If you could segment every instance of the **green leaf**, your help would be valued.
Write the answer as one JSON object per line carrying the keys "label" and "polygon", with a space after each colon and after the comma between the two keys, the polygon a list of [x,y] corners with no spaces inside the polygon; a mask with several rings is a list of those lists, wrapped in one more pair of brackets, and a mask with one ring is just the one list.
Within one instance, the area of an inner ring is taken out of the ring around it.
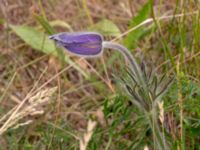
{"label": "green leaf", "polygon": [[54,56],[59,58],[59,59],[63,60],[76,69],[87,78],[88,78],[88,76],[85,71],[84,71],[76,64],[66,55],[64,53],[62,50],[56,49],[54,42],[48,39],[48,37],[43,33],[38,31],[31,27],[25,26],[20,26],[10,25],[11,29],[24,41],[34,49],[44,53],[46,54],[50,54]]}
{"label": "green leaf", "polygon": [[46,54],[51,54],[55,56],[57,56],[58,55],[56,49],[54,42],[48,39],[48,37],[43,33],[39,32],[33,28],[26,26],[18,26],[10,25],[11,29],[23,40],[34,49],[38,50],[39,51],[44,52]]}
{"label": "green leaf", "polygon": [[119,29],[116,24],[115,25],[112,21],[105,19],[103,19],[103,20],[95,24],[88,28],[90,30],[98,32],[104,35],[105,36],[119,36],[121,33]]}
{"label": "green leaf", "polygon": [[[141,38],[151,32],[148,31],[153,29],[153,26],[149,28],[144,27],[142,26],[131,32],[130,32],[124,40],[124,44],[125,44],[127,48],[132,49],[136,47],[137,45],[137,43]],[[139,12],[137,16],[133,17],[131,21],[130,22],[129,29],[130,29],[138,25],[144,21],[150,16],[151,10],[151,1],[149,0],[142,8]]]}

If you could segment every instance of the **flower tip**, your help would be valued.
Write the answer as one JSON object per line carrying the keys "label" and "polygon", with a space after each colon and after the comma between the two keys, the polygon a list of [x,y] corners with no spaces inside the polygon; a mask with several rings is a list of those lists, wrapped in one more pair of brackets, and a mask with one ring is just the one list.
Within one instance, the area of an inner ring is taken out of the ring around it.
{"label": "flower tip", "polygon": [[55,36],[53,35],[47,37],[50,39],[54,39]]}

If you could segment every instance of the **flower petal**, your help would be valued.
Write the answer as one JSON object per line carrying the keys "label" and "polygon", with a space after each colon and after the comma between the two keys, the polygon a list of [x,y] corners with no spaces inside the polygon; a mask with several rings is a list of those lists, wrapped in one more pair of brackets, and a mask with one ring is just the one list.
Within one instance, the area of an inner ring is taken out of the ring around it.
{"label": "flower petal", "polygon": [[64,47],[70,51],[71,52],[79,55],[83,55],[87,56],[88,54],[88,56],[93,55],[99,55],[97,54],[101,53],[102,49],[102,45],[98,43],[87,43],[81,44],[74,43],[70,44],[64,45],[62,46]]}
{"label": "flower petal", "polygon": [[53,35],[48,38],[55,40],[58,45],[63,47],[67,49],[71,52],[75,54],[87,56],[94,55],[98,55],[102,50],[102,45],[103,39],[101,35],[97,33],[93,32],[77,32],[73,33],[62,33]]}

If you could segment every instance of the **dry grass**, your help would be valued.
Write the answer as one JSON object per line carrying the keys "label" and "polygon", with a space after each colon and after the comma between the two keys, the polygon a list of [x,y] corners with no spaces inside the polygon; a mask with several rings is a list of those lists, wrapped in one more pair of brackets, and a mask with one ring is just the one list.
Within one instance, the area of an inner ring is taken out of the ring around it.
{"label": "dry grass", "polygon": [[[22,42],[8,27],[9,24],[31,25],[41,30],[41,26],[34,17],[35,14],[43,15],[47,17],[49,21],[56,20],[61,20],[66,22],[69,28],[55,26],[56,32],[67,31],[71,29],[75,31],[79,31],[86,30],[88,26],[95,23],[104,18],[112,20],[118,26],[122,33],[118,38],[106,37],[114,41],[118,41],[128,33],[139,27],[153,22],[155,18],[149,18],[134,28],[128,30],[128,24],[131,18],[136,15],[138,11],[146,1],[142,0],[51,0],[3,0],[0,3],[0,30],[2,34],[0,36],[0,114],[0,135],[10,131],[9,129],[18,128],[29,125],[34,122],[34,116],[42,116],[46,113],[50,114],[49,117],[42,118],[45,125],[49,127],[48,121],[53,126],[51,132],[47,150],[50,149],[52,143],[56,139],[57,129],[61,130],[66,133],[80,137],[79,134],[84,136],[81,138],[74,138],[76,142],[71,144],[80,145],[80,149],[85,150],[91,142],[95,127],[100,126],[102,130],[97,134],[105,133],[105,136],[99,138],[105,139],[106,147],[116,146],[111,143],[112,138],[107,133],[109,129],[108,124],[114,119],[110,117],[107,123],[102,108],[104,104],[105,98],[110,98],[110,105],[113,103],[112,98],[116,96],[117,92],[117,88],[112,74],[116,71],[119,76],[123,67],[119,61],[120,57],[110,60],[113,54],[108,51],[100,58],[95,60],[90,60],[82,59],[70,56],[74,62],[78,64],[82,69],[92,76],[92,80],[85,79],[80,73],[68,64],[64,64],[57,59],[37,52]],[[156,66],[159,71],[170,62],[169,59],[165,60],[162,53],[158,49],[163,46],[157,41],[160,40],[160,33],[156,32],[151,38],[146,39],[141,42],[134,52],[138,56],[145,55],[144,57],[149,59],[147,61]],[[155,19],[158,21],[164,20],[170,22],[173,16],[176,5],[174,0],[164,1],[160,6],[160,0],[155,0],[154,5],[156,16],[162,16]],[[160,117],[160,121],[164,128],[165,120],[169,120],[170,132],[175,140],[177,137],[177,130],[176,126],[175,117],[173,113],[166,114],[163,103],[159,103]],[[180,66],[194,62],[198,64],[194,59],[198,57],[200,53],[195,51],[188,52],[184,60],[180,60]],[[123,135],[123,140],[114,139],[116,143],[131,143],[132,136],[128,133]],[[197,6],[191,4],[188,8],[188,20],[193,17]],[[167,37],[168,26],[161,24],[163,35]],[[28,139],[28,141],[40,141],[28,131],[26,137],[33,137],[37,140]],[[192,77],[199,83],[200,71],[197,76]],[[33,126],[31,130],[35,130],[43,124],[39,122],[38,126]],[[181,12],[174,18],[181,18],[185,12]],[[2,141],[8,145],[9,141],[2,136]],[[173,58],[178,59],[180,54],[174,53]],[[1,18],[5,18],[5,22],[1,24]],[[145,149],[150,149],[148,145],[142,147]],[[95,122],[88,121],[92,118]],[[72,138],[65,137],[68,141]],[[173,45],[169,43],[173,50]],[[173,68],[168,72],[173,72]],[[16,137],[22,137],[17,134]],[[23,138],[19,138],[19,142]],[[182,8],[179,5],[178,9]]]}
{"label": "dry grass", "polygon": [[[12,33],[8,33],[5,26],[2,30],[4,34],[0,35],[1,43],[1,47],[0,51],[2,58],[0,66],[1,76],[0,85],[3,96],[0,102],[4,109],[6,110],[11,108],[25,96],[32,87],[33,83],[36,82],[42,73],[44,68],[48,67],[47,73],[44,74],[41,79],[39,85],[41,85],[56,74],[60,67],[59,61],[46,56],[42,56],[24,45]],[[41,14],[44,12],[50,20],[62,20],[66,22],[77,31],[84,29],[88,24],[88,19],[81,1],[63,0],[55,1],[55,2],[47,0],[41,1],[41,3],[33,1],[16,1],[10,0],[6,1],[4,0],[1,6],[2,17],[12,24],[20,24],[37,25],[37,21],[33,17],[33,13]],[[84,80],[80,74],[72,68],[66,66],[67,72],[58,76],[47,85],[58,86],[60,90],[60,98],[62,98],[61,105],[59,112],[67,107],[78,106],[74,111],[85,110],[78,107],[88,107],[81,104],[92,105],[98,109],[99,102],[98,101],[102,99],[104,94],[99,92],[92,84]],[[124,1],[119,2],[105,1],[88,1],[88,9],[93,12],[91,16],[94,22],[95,22],[103,18],[112,18],[113,21],[118,24],[121,29],[125,29],[127,25],[125,24],[132,16],[130,11],[120,11],[129,6],[128,2]],[[93,61],[88,63],[88,61],[77,60],[77,58],[73,58],[77,63],[81,62],[81,66],[96,77],[98,79],[109,88],[108,94],[113,92],[114,90],[109,80],[111,76],[110,71],[105,71],[109,68],[100,73],[95,69],[96,63]],[[88,99],[92,98],[94,102],[87,104]],[[102,64],[103,59],[96,62]],[[10,60],[6,66],[2,64]],[[64,29],[58,28],[58,32]],[[141,4],[137,3],[137,8]],[[110,12],[106,11],[110,8]],[[10,82],[9,86],[6,82]]]}
{"label": "dry grass", "polygon": [[39,92],[32,96],[29,96],[29,95],[16,106],[12,109],[0,119],[0,124],[2,125],[0,128],[0,135],[1,135],[9,129],[11,128],[15,128],[15,129],[21,126],[27,125],[33,122],[32,118],[35,116],[39,115],[43,115],[45,111],[45,107],[46,109],[50,103],[52,96],[55,92],[57,89],[57,87],[53,87],[55,88],[46,89]]}
{"label": "dry grass", "polygon": [[95,128],[96,124],[96,122],[91,120],[88,121],[87,130],[85,134],[84,132],[83,138],[80,138],[80,150],[86,150],[90,140],[91,140],[94,128]]}

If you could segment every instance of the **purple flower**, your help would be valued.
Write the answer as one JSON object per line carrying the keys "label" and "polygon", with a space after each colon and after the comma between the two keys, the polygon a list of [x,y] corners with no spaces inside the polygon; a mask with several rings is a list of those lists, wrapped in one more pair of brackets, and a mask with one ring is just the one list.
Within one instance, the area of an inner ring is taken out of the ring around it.
{"label": "purple flower", "polygon": [[72,53],[77,55],[88,56],[95,56],[99,55],[102,51],[102,45],[103,39],[101,35],[97,33],[93,32],[79,32],[71,33],[63,32],[65,33],[61,33],[50,36],[49,39],[50,39],[54,40],[57,44],[58,45],[63,47],[70,51]]}
{"label": "purple flower", "polygon": [[123,54],[125,58],[129,63],[131,65],[131,69],[139,82],[144,87],[146,86],[144,81],[142,71],[139,66],[137,62],[128,49],[122,45],[114,43],[107,41],[103,41],[103,37],[99,34],[94,32],[79,32],[69,33],[65,32],[67,33],[61,33],[50,36],[49,39],[51,39],[55,41],[58,46],[62,46],[63,47],[72,53],[77,55],[89,57],[94,56],[99,56],[102,52],[104,48],[114,49],[117,50]]}

